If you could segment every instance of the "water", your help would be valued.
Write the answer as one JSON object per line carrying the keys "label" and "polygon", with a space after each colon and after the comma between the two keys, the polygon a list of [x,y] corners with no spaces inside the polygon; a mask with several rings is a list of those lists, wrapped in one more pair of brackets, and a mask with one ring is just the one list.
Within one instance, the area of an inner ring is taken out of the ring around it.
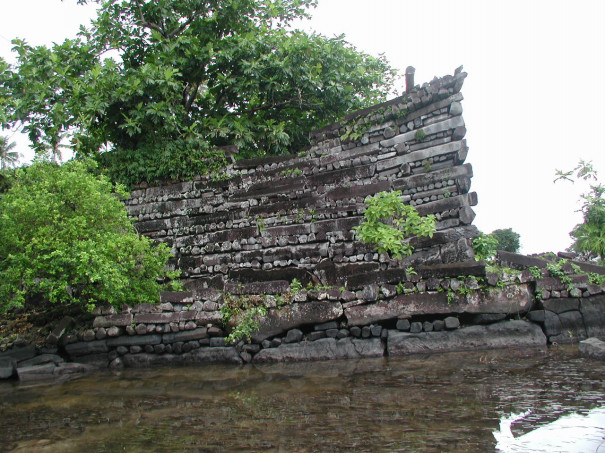
{"label": "water", "polygon": [[[285,364],[257,367],[215,366],[126,370],[120,374],[102,373],[55,385],[0,384],[0,450],[26,452],[173,452],[180,451],[203,452],[303,452],[400,451],[404,452],[585,451],[579,443],[569,442],[574,428],[583,439],[595,438],[590,451],[605,451],[605,430],[599,417],[605,415],[605,363],[577,357],[576,348],[561,347],[544,352],[517,352],[489,351],[355,361]],[[553,447],[559,440],[568,446]]]}

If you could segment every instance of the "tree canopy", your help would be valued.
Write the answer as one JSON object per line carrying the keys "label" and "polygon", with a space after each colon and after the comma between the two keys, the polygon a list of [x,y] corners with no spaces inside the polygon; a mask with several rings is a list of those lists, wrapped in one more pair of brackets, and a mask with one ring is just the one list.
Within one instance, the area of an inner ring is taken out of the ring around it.
{"label": "tree canopy", "polygon": [[565,180],[573,182],[578,181],[585,181],[589,182],[589,191],[581,195],[582,204],[581,209],[583,217],[583,223],[576,225],[570,234],[574,241],[570,248],[577,252],[592,253],[599,257],[601,261],[605,258],[605,186],[598,182],[598,174],[591,162],[586,162],[581,160],[575,168],[569,171],[564,171],[558,170],[556,180]]}
{"label": "tree canopy", "polygon": [[497,229],[492,231],[491,235],[497,240],[496,249],[505,251],[513,253],[517,253],[520,248],[520,235],[512,230],[512,228],[508,228],[506,229]]}
{"label": "tree canopy", "polygon": [[171,254],[166,244],[152,245],[150,240],[137,234],[118,195],[127,195],[122,190],[116,192],[105,176],[92,176],[89,170],[92,163],[72,160],[61,166],[48,162],[39,161],[29,167],[15,170],[9,189],[0,198],[0,297],[0,313],[27,301],[39,299],[60,304],[81,304],[90,308],[100,301],[118,306],[124,303],[158,302],[160,285],[156,279],[172,278],[178,275],[164,267]]}
{"label": "tree canopy", "polygon": [[13,40],[18,60],[13,67],[0,60],[0,124],[4,127],[23,126],[38,153],[58,156],[66,142],[78,156],[94,156],[112,178],[128,183],[187,177],[224,165],[222,146],[238,145],[242,157],[288,153],[308,144],[308,132],[337,120],[346,113],[382,101],[392,86],[395,74],[383,57],[375,58],[358,51],[340,36],[330,38],[289,28],[293,20],[305,17],[314,0],[106,0],[100,3],[98,15],[89,28],[82,27],[78,36],[50,48],[29,46],[24,40]]}

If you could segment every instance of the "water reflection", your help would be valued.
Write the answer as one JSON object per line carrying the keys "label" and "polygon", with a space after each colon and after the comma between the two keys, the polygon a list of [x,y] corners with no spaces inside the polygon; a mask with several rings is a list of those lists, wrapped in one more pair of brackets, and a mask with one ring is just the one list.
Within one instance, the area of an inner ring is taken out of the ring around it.
{"label": "water reflection", "polygon": [[573,412],[585,413],[605,406],[605,364],[576,357],[575,348],[561,348],[547,352],[519,353],[497,351],[449,354],[406,358],[236,367],[226,366],[140,370],[127,370],[119,375],[104,373],[57,385],[26,386],[15,384],[0,384],[1,451],[54,452],[101,451],[158,452],[188,451],[195,452],[246,451],[303,452],[328,451],[413,451],[432,452],[451,451],[482,452],[497,451],[493,431],[498,430],[502,417],[531,410],[527,416],[511,423],[511,434],[517,438]]}
{"label": "water reflection", "polygon": [[493,433],[497,441],[496,449],[507,453],[554,452],[605,452],[605,406],[589,410],[586,414],[575,413],[566,415],[554,421],[541,426],[517,437],[512,432],[512,425],[530,415],[531,411],[503,417],[500,422],[500,430]]}

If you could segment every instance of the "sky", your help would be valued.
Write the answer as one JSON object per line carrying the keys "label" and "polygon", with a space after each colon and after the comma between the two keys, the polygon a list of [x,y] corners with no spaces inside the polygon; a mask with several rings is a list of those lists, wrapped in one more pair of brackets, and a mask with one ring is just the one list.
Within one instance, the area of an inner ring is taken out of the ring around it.
{"label": "sky", "polygon": [[[600,140],[600,130],[605,127],[605,86],[602,81],[605,74],[605,2],[601,0],[502,0],[319,0],[312,20],[300,26],[328,36],[345,34],[346,40],[370,55],[385,54],[391,65],[402,73],[410,65],[416,68],[415,82],[419,84],[449,74],[462,64],[468,76],[462,90],[465,123],[467,127],[468,159],[474,170],[472,189],[478,193],[479,203],[474,209],[477,215],[474,224],[487,234],[497,228],[511,228],[520,235],[523,254],[565,250],[572,243],[568,233],[581,221],[579,195],[589,188],[579,183],[554,182],[556,169],[570,170],[582,159],[591,161],[605,180],[605,147]],[[78,6],[75,0],[0,0],[0,56],[12,62],[10,38],[20,37],[35,45],[58,42],[77,33],[80,23],[87,24],[94,13],[94,5]],[[27,142],[16,133],[12,139],[18,142],[18,151],[28,155]]]}

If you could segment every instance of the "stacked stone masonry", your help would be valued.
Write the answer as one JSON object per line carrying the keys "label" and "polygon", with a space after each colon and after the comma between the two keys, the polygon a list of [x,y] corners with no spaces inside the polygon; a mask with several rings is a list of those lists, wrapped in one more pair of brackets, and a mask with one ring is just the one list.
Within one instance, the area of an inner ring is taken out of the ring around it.
{"label": "stacked stone masonry", "polygon": [[[350,115],[341,122],[312,133],[312,147],[293,155],[237,161],[219,175],[152,187],[142,187],[132,192],[126,206],[141,233],[171,246],[176,256],[173,265],[182,270],[186,288],[195,292],[209,287],[233,293],[234,288],[252,286],[245,291],[254,292],[261,286],[270,293],[296,278],[305,284],[312,282],[358,290],[383,271],[400,272],[408,266],[469,261],[473,258],[471,240],[478,232],[472,225],[477,196],[470,191],[471,165],[464,163],[467,155],[460,91],[466,74],[459,72],[416,88],[404,96]],[[416,206],[421,215],[434,214],[437,218],[437,232],[432,239],[414,240],[415,254],[397,263],[356,240],[354,230],[362,221],[366,196],[389,190],[401,190],[406,203]]]}

